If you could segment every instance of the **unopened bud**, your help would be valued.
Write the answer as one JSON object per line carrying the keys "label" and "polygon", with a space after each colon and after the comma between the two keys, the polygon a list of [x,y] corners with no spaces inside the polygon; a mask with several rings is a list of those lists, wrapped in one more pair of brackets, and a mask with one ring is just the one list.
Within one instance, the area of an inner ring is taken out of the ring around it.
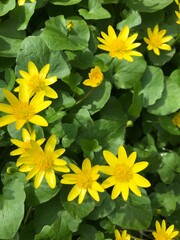
{"label": "unopened bud", "polygon": [[18,169],[12,166],[9,166],[8,168],[7,166],[6,173],[10,175],[14,174],[17,170]]}
{"label": "unopened bud", "polygon": [[133,121],[129,120],[128,120],[126,124],[126,127],[132,127],[133,125]]}

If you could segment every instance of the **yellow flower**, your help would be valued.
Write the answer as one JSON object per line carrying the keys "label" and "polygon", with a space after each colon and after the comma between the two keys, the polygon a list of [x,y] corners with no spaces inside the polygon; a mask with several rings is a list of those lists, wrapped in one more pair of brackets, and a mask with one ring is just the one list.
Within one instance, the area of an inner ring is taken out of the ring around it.
{"label": "yellow flower", "polygon": [[[23,141],[21,141],[17,139],[11,139],[11,142],[18,147],[17,149],[10,152],[10,155],[13,156],[17,155],[26,156],[27,154],[26,150],[27,148],[31,148],[30,140],[31,142],[31,140],[36,141],[36,135],[35,131],[32,131],[32,133],[29,133],[24,127],[22,130],[22,137]],[[45,138],[40,138],[42,139],[37,140],[37,142],[40,146],[45,140]]]}
{"label": "yellow flower", "polygon": [[127,234],[127,230],[123,230],[122,232],[122,236],[120,233],[116,228],[115,233],[115,240],[130,240],[130,236],[131,235]]}
{"label": "yellow flower", "polygon": [[75,184],[75,186],[73,187],[68,195],[68,201],[71,201],[78,197],[78,202],[80,205],[83,201],[87,192],[88,191],[92,198],[99,202],[99,196],[98,191],[103,192],[104,190],[102,186],[96,181],[99,177],[100,176],[98,173],[99,169],[99,165],[94,165],[96,166],[91,167],[91,163],[89,159],[87,158],[83,161],[82,166],[82,170],[74,164],[70,163],[70,168],[72,169],[74,173],[66,174],[62,175],[63,179],[61,181],[62,184]]}
{"label": "yellow flower", "polygon": [[122,196],[125,201],[128,199],[129,193],[129,189],[135,193],[133,194],[135,194],[140,197],[141,193],[138,187],[148,187],[151,185],[149,181],[137,173],[144,169],[148,166],[148,162],[142,161],[143,162],[134,163],[136,159],[137,155],[136,152],[131,153],[129,157],[128,158],[125,150],[123,146],[120,146],[118,150],[118,158],[113,154],[107,150],[103,151],[103,154],[106,161],[109,165],[110,166],[102,166],[100,167],[100,171],[111,176],[105,180],[102,184],[102,185],[105,189],[114,186],[112,191],[111,198],[114,199],[118,197],[121,192]]}
{"label": "yellow flower", "polygon": [[[24,4],[26,0],[18,0],[18,5],[20,6],[24,5]],[[36,0],[31,0],[29,1],[34,2]]]}
{"label": "yellow flower", "polygon": [[143,55],[139,52],[132,49],[136,48],[142,44],[140,43],[134,43],[134,42],[138,36],[138,34],[136,33],[129,37],[128,38],[129,32],[130,30],[128,26],[124,26],[123,28],[117,36],[113,27],[109,25],[108,28],[108,35],[102,31],[101,34],[103,38],[98,37],[98,40],[104,44],[99,44],[98,47],[99,48],[103,50],[108,51],[110,56],[113,58],[116,57],[120,60],[124,59],[130,62],[133,62],[133,58],[130,56],[141,56]]}
{"label": "yellow flower", "polygon": [[27,85],[21,84],[20,88],[19,89],[19,99],[9,91],[6,89],[3,90],[4,94],[6,98],[10,104],[0,103],[0,111],[9,114],[0,118],[0,127],[7,125],[11,123],[16,122],[16,128],[17,130],[21,129],[24,125],[25,123],[29,122],[42,126],[48,126],[48,124],[46,120],[42,117],[38,115],[35,114],[47,108],[51,103],[51,101],[44,101],[44,92],[42,91],[38,93],[30,100],[30,98],[28,92]]}
{"label": "yellow flower", "polygon": [[171,50],[171,46],[165,43],[171,40],[172,38],[172,36],[168,36],[164,37],[165,33],[166,35],[166,30],[164,29],[160,31],[159,30],[159,26],[157,25],[156,24],[153,30],[153,32],[150,27],[149,29],[148,27],[147,32],[149,38],[144,37],[144,41],[148,44],[147,49],[150,50],[148,51],[153,50],[156,55],[160,55],[160,53],[159,49],[170,51]]}
{"label": "yellow flower", "polygon": [[94,88],[99,86],[103,80],[103,73],[102,73],[100,68],[97,65],[95,68],[91,69],[90,73],[89,74],[89,79],[84,80],[83,83],[84,85],[94,87]]}
{"label": "yellow flower", "polygon": [[18,159],[16,164],[18,168],[20,165],[19,171],[22,172],[29,172],[26,177],[26,180],[29,180],[34,177],[34,187],[37,188],[39,187],[44,177],[51,188],[55,188],[56,184],[56,179],[55,172],[53,171],[64,172],[69,172],[69,168],[65,165],[68,163],[64,160],[58,158],[65,152],[65,149],[63,148],[56,150],[54,150],[56,145],[56,137],[55,135],[51,135],[46,144],[44,148],[44,150],[40,147],[38,143],[32,140],[30,141],[31,145],[31,149],[27,147],[26,151],[28,155],[27,156],[18,158]]}
{"label": "yellow flower", "polygon": [[[49,97],[50,98],[57,98],[58,96],[56,92],[51,88],[49,86],[57,81],[57,77],[55,76],[47,78],[46,77],[48,73],[50,68],[50,64],[46,64],[38,73],[38,70],[35,64],[31,61],[29,61],[28,64],[28,72],[21,70],[19,72],[22,77],[15,80],[21,85],[22,83],[27,84],[29,93],[30,93],[30,97],[31,97],[36,93],[43,90],[45,92],[45,96]],[[19,87],[18,87],[13,91],[17,92],[19,91]]]}
{"label": "yellow flower", "polygon": [[179,129],[180,127],[180,110],[173,118],[172,120],[173,124],[177,126]]}
{"label": "yellow flower", "polygon": [[162,220],[162,224],[160,226],[160,224],[157,220],[155,224],[156,228],[156,232],[153,232],[152,235],[154,236],[155,240],[171,240],[178,235],[179,231],[174,231],[174,225],[169,226],[166,230],[166,224],[165,220]]}

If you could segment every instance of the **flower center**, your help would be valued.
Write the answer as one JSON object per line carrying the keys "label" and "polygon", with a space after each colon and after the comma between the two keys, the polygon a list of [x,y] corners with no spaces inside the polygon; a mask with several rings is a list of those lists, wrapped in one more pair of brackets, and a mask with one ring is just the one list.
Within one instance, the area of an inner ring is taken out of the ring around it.
{"label": "flower center", "polygon": [[24,121],[24,118],[27,122],[34,116],[35,112],[33,107],[27,103],[23,102],[18,105],[19,106],[14,107],[14,111],[13,115],[14,115],[16,119],[23,119]]}
{"label": "flower center", "polygon": [[157,35],[153,35],[150,40],[151,45],[154,47],[159,48],[159,46],[163,45],[162,44],[161,38]]}
{"label": "flower center", "polygon": [[114,171],[114,175],[117,181],[123,183],[128,182],[132,179],[133,175],[133,173],[131,169],[132,168],[130,168],[125,164],[121,164],[117,165]]}
{"label": "flower center", "polygon": [[50,155],[48,155],[44,153],[38,153],[37,155],[36,162],[36,166],[42,171],[46,171],[52,168],[53,160],[52,156]]}
{"label": "flower center", "polygon": [[92,176],[91,172],[87,171],[86,173],[82,172],[77,175],[77,184],[80,188],[85,189],[91,188],[92,187],[93,179],[92,181]]}
{"label": "flower center", "polygon": [[157,235],[159,236],[156,236],[156,239],[159,240],[171,240],[172,239],[168,234],[164,233],[162,233],[162,232]]}
{"label": "flower center", "polygon": [[29,82],[29,89],[34,92],[37,92],[43,90],[45,86],[44,79],[43,79],[38,75],[34,75]]}
{"label": "flower center", "polygon": [[100,73],[97,73],[93,74],[93,75],[91,79],[93,82],[93,83],[98,84],[99,84],[99,83],[101,79],[102,78]]}

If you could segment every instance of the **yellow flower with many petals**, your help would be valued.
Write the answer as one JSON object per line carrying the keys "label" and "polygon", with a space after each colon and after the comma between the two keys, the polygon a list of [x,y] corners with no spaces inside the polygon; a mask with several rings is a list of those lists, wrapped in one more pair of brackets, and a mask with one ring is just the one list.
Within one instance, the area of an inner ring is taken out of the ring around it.
{"label": "yellow flower with many petals", "polygon": [[98,192],[104,192],[103,188],[97,181],[100,175],[98,173],[99,169],[99,165],[96,165],[92,167],[91,164],[90,160],[87,158],[83,161],[82,166],[82,170],[74,164],[71,163],[69,164],[70,168],[75,172],[73,173],[67,174],[63,174],[62,177],[61,183],[64,184],[75,184],[75,186],[73,187],[68,195],[68,201],[71,201],[78,197],[78,202],[80,205],[83,201],[87,192],[91,195],[91,197],[97,201],[99,201],[100,200]]}
{"label": "yellow flower with many petals", "polygon": [[[25,0],[18,0],[18,5],[20,6],[25,5],[23,4],[27,1]],[[36,0],[31,0],[29,1],[34,2]]]}
{"label": "yellow flower with many petals", "polygon": [[44,91],[42,91],[38,93],[30,100],[30,99],[27,87],[25,84],[21,84],[20,88],[19,89],[19,99],[9,91],[6,89],[3,90],[4,94],[6,98],[10,104],[0,103],[0,111],[9,114],[0,118],[0,127],[7,125],[11,123],[16,122],[16,128],[17,130],[21,129],[24,125],[24,124],[29,122],[42,126],[48,126],[48,124],[46,120],[41,116],[35,114],[47,108],[51,103],[51,101],[44,101]]}
{"label": "yellow flower with many petals", "polygon": [[136,33],[129,37],[128,38],[129,32],[130,30],[128,26],[124,26],[123,28],[117,36],[113,27],[109,25],[108,28],[108,35],[102,31],[101,34],[103,38],[98,37],[98,40],[104,44],[99,44],[98,47],[99,48],[103,50],[108,51],[110,56],[113,58],[116,57],[120,60],[124,59],[130,62],[133,62],[133,58],[130,56],[141,56],[143,55],[139,52],[132,49],[134,49],[141,45],[141,43],[134,43],[134,42],[138,36],[138,34]]}
{"label": "yellow flower with many petals", "polygon": [[[17,140],[19,139],[11,139],[11,142],[18,147],[18,148],[10,152],[10,155],[13,156],[17,155],[26,156],[27,154],[26,150],[27,148],[31,148],[30,140],[31,142],[31,140],[36,141],[36,135],[35,131],[32,131],[32,133],[29,133],[24,127],[22,130],[22,140],[24,141]],[[40,138],[42,139],[37,140],[37,142],[40,146],[45,140],[45,138]]]}
{"label": "yellow flower with many petals", "polygon": [[131,153],[129,157],[128,158],[125,150],[123,146],[120,146],[118,150],[118,158],[113,154],[109,151],[105,150],[103,153],[105,159],[109,166],[102,166],[100,167],[100,171],[106,174],[110,175],[102,184],[102,185],[105,189],[114,186],[112,191],[111,198],[113,199],[117,198],[122,192],[122,196],[125,201],[128,199],[129,193],[129,189],[135,194],[138,196],[141,196],[141,193],[138,187],[148,187],[151,185],[149,181],[137,173],[144,169],[148,166],[148,162],[142,161],[143,162],[134,163],[136,159],[137,155],[136,152]]}
{"label": "yellow flower with many petals", "polygon": [[27,156],[18,158],[18,159],[16,164],[18,168],[20,165],[19,171],[22,172],[29,172],[26,177],[26,180],[29,180],[34,177],[34,183],[35,189],[39,187],[44,177],[51,188],[55,188],[56,184],[56,180],[55,171],[62,172],[69,172],[69,168],[66,166],[67,162],[64,160],[58,158],[65,152],[65,149],[63,148],[56,150],[55,151],[56,141],[56,136],[52,134],[46,143],[44,150],[41,148],[37,142],[31,140],[30,142],[31,144],[31,148],[27,148],[26,151],[28,155]]}
{"label": "yellow flower with many petals", "polygon": [[180,127],[180,110],[173,118],[172,120],[173,124],[177,126],[179,129]]}
{"label": "yellow flower with many petals", "polygon": [[84,80],[83,83],[84,85],[93,87],[94,88],[99,86],[103,80],[103,73],[102,73],[100,68],[97,65],[95,68],[91,69],[90,73],[89,74],[89,79]]}
{"label": "yellow flower with many petals", "polygon": [[178,235],[179,231],[174,231],[174,225],[169,226],[166,230],[166,224],[165,220],[162,220],[162,224],[160,226],[160,224],[157,220],[155,224],[156,228],[156,233],[155,231],[151,234],[154,236],[155,240],[171,240]]}
{"label": "yellow flower with many petals", "polygon": [[165,43],[172,39],[172,36],[163,36],[166,34],[166,30],[164,29],[159,31],[159,27],[160,26],[156,25],[153,30],[152,32],[151,28],[149,28],[147,30],[148,38],[144,37],[144,41],[148,44],[147,48],[149,51],[153,50],[156,55],[160,55],[160,53],[159,49],[170,51],[171,50],[171,46]]}
{"label": "yellow flower with many petals", "polygon": [[128,232],[125,230],[122,231],[122,236],[120,233],[116,228],[115,233],[115,240],[130,240],[130,235],[126,233]]}
{"label": "yellow flower with many petals", "polygon": [[[50,64],[46,64],[39,72],[35,64],[31,61],[29,61],[28,64],[28,72],[21,70],[19,72],[22,77],[15,80],[21,85],[23,82],[23,84],[27,84],[30,95],[31,98],[34,94],[39,92],[40,91],[44,91],[46,96],[50,98],[54,98],[54,99],[58,97],[57,93],[51,88],[49,86],[57,81],[57,77],[55,76],[54,76],[47,78],[46,77],[48,73],[50,68]],[[19,91],[19,87],[18,87],[13,91],[17,92]]]}

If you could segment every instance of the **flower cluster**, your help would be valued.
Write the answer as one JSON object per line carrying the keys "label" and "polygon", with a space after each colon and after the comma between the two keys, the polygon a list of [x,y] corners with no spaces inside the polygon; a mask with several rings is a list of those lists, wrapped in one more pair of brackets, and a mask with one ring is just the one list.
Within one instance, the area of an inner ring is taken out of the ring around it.
{"label": "flower cluster", "polygon": [[[133,50],[142,44],[140,43],[134,43],[134,42],[138,36],[137,32],[128,38],[129,32],[130,30],[128,26],[124,26],[118,35],[118,37],[115,32],[115,31],[112,26],[108,26],[108,35],[102,31],[101,34],[103,38],[98,37],[98,40],[104,44],[99,44],[98,47],[99,48],[109,52],[109,54],[112,58],[116,57],[120,60],[124,59],[130,62],[134,61],[133,60],[132,56],[143,56],[140,52]],[[160,31],[159,32],[159,27],[157,24],[152,31],[150,27],[147,30],[148,38],[146,37],[145,36],[144,41],[148,44],[147,49],[150,50],[148,51],[153,50],[156,55],[160,55],[159,49],[166,50],[171,50],[171,46],[165,43],[171,40],[173,36],[168,36],[164,37],[165,33],[166,35],[166,30],[164,29]]]}
{"label": "flower cluster", "polygon": [[[156,231],[153,231],[152,234],[154,238],[154,240],[173,240],[179,233],[179,231],[174,231],[174,226],[173,224],[171,225],[166,229],[166,223],[163,219],[161,225],[159,221],[156,221],[155,223]],[[115,240],[124,240],[137,239],[133,236],[132,235],[132,239],[130,234],[127,234],[127,230],[123,230],[121,235],[120,231],[119,233],[119,230],[115,229]]]}

